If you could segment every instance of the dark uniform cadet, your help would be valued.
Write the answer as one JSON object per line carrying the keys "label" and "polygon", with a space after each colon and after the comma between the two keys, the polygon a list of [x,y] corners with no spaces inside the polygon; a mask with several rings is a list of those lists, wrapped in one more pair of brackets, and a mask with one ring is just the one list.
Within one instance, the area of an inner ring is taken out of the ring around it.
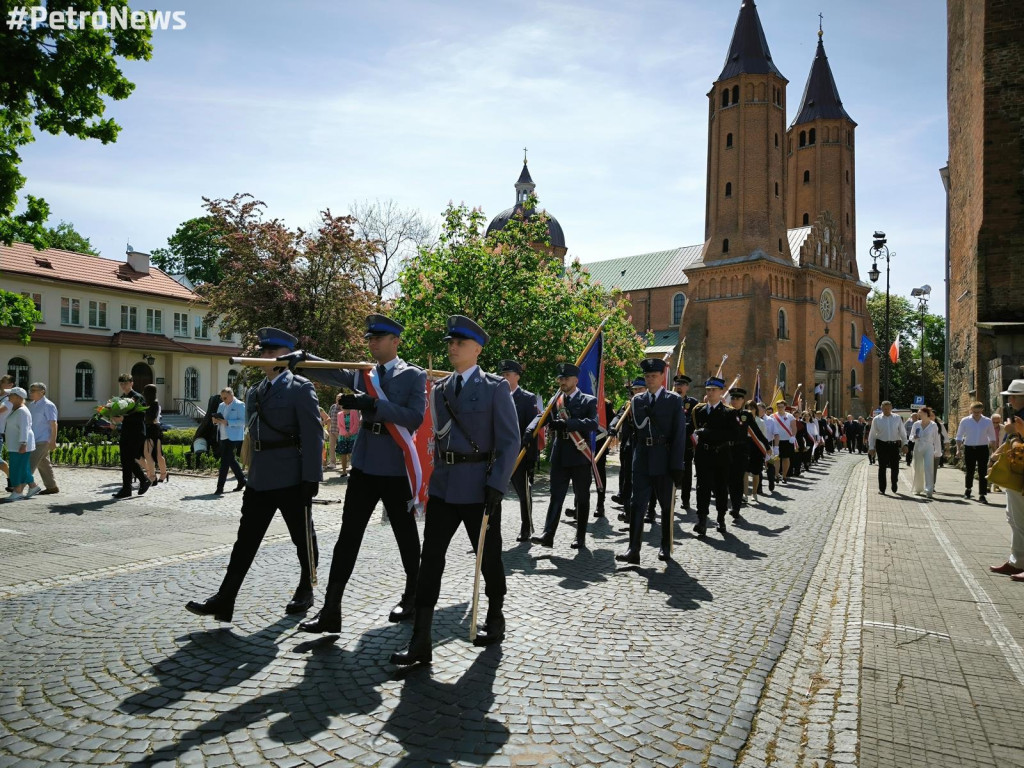
{"label": "dark uniform cadet", "polygon": [[686,434],[686,445],[683,470],[684,474],[681,492],[682,505],[684,509],[691,510],[691,494],[692,488],[694,448],[692,437],[695,429],[692,418],[692,410],[700,402],[688,394],[689,387],[692,381],[691,377],[684,374],[679,374],[673,377],[673,390],[683,398],[683,410],[687,417]]}
{"label": "dark uniform cadet", "polygon": [[758,425],[752,413],[744,409],[747,393],[743,388],[735,387],[729,390],[730,405],[736,412],[737,430],[732,452],[729,481],[730,513],[735,518],[741,515],[745,485],[745,474],[751,471],[750,451],[760,451],[751,441],[748,428],[753,431],[755,439],[767,447],[770,442]]}
{"label": "dark uniform cadet", "polygon": [[[191,613],[214,616],[219,621],[230,621],[236,597],[276,511],[280,510],[296,548],[301,568],[299,584],[286,609],[287,613],[301,613],[313,606],[312,573],[318,559],[318,550],[309,509],[322,477],[323,430],[318,401],[312,382],[286,369],[275,369],[258,385],[249,390],[246,400],[246,411],[252,450],[248,481],[243,496],[239,528],[226,573],[217,593],[202,603],[191,601],[185,606]],[[272,358],[293,351],[298,339],[276,328],[262,328],[258,332],[262,358]]]}
{"label": "dark uniform cadet", "polygon": [[616,555],[616,560],[639,565],[644,518],[648,498],[655,498],[662,509],[661,523],[662,535],[658,558],[665,561],[670,555],[671,527],[674,523],[671,508],[674,491],[673,484],[682,486],[686,435],[686,416],[682,407],[682,398],[674,392],[666,391],[662,385],[666,362],[656,358],[646,358],[640,362],[644,374],[647,391],[633,396],[630,419],[636,434],[632,464],[633,495],[631,509],[629,547],[624,554]]}
{"label": "dark uniform cadet", "polygon": [[[612,436],[610,429],[613,420],[616,414],[611,402],[605,399],[603,406],[605,413],[605,423],[609,426],[606,430],[599,425],[596,434],[596,442],[594,450],[594,456],[600,454],[600,458],[596,461],[597,473],[601,483],[601,489],[597,491],[597,505],[594,517],[599,518],[605,517],[606,513],[605,506],[605,501],[607,489],[607,465],[608,451],[603,449]],[[566,516],[574,520],[577,516],[575,502],[574,507],[566,510]]]}
{"label": "dark uniform cadet", "polygon": [[371,355],[377,364],[372,380],[375,391],[384,393],[378,399],[366,393],[370,371],[309,369],[310,378],[337,387],[344,387],[357,391],[340,395],[341,408],[360,410],[360,427],[352,457],[352,467],[345,496],[341,529],[334,550],[323,610],[314,620],[300,625],[301,630],[311,632],[339,632],[341,627],[341,602],[346,585],[352,574],[366,528],[376,506],[382,500],[398,546],[406,579],[404,593],[388,617],[391,622],[412,618],[420,555],[420,539],[413,512],[415,493],[408,478],[403,450],[385,426],[390,423],[414,433],[423,421],[426,404],[426,371],[397,357],[397,349],[405,326],[383,315],[372,314],[367,317],[365,334]]}
{"label": "dark uniform cadet", "polygon": [[[624,405],[610,424],[611,434],[619,439],[620,472],[619,477],[619,493],[612,496],[612,502],[623,505],[624,511],[617,517],[622,521],[628,522],[630,516],[632,493],[632,464],[635,435],[631,418],[621,418],[625,410]],[[645,379],[641,376],[634,379],[629,386],[631,397],[646,390]]]}
{"label": "dark uniform cadet", "polygon": [[715,499],[719,532],[726,533],[725,517],[729,507],[729,469],[732,462],[732,448],[737,439],[737,427],[736,412],[721,400],[725,385],[721,378],[711,377],[704,383],[709,402],[698,404],[692,411],[698,443],[696,447],[694,461],[697,474],[697,506],[698,522],[694,529],[698,536],[705,536],[712,494]]}
{"label": "dark uniform cadet", "polygon": [[[552,548],[564,500],[571,482],[573,489],[577,514],[577,533],[571,548],[584,548],[590,506],[590,490],[593,473],[592,461],[576,446],[570,433],[575,431],[589,446],[589,435],[598,429],[596,397],[583,393],[578,387],[579,367],[569,363],[562,363],[557,366],[558,393],[548,421],[553,440],[550,456],[550,501],[542,535],[532,537],[531,541]],[[534,434],[539,416],[530,425],[528,432]],[[559,405],[567,411],[565,419],[559,415]]]}
{"label": "dark uniform cadet", "polygon": [[[122,476],[122,488],[112,497],[117,498],[131,497],[133,477],[139,479],[139,488],[138,495],[143,495],[148,491],[151,485],[138,461],[143,455],[146,438],[146,410],[137,410],[123,417],[120,430],[119,443],[119,451]],[[146,406],[145,400],[141,394],[133,389],[133,378],[130,373],[119,374],[118,380],[121,391],[120,397],[133,400],[141,406]]]}
{"label": "dark uniform cadet", "polygon": [[455,314],[447,319],[448,356],[456,372],[434,386],[430,405],[434,429],[435,461],[429,487],[422,555],[416,593],[414,629],[408,650],[391,655],[391,663],[405,665],[432,661],[431,626],[449,544],[461,522],[476,551],[485,508],[491,513],[482,556],[482,573],[489,605],[484,626],[474,643],[482,646],[499,642],[505,635],[505,621],[502,611],[506,589],[501,540],[501,502],[519,452],[521,440],[508,382],[496,375],[483,373],[476,363],[489,336],[470,318]]}
{"label": "dark uniform cadet", "polygon": [[540,412],[538,396],[519,386],[519,381],[524,369],[517,360],[501,360],[499,374],[508,381],[516,411],[522,445],[526,454],[511,476],[511,484],[519,499],[521,516],[521,529],[517,538],[519,542],[529,541],[533,533],[531,475],[539,454],[536,440],[532,434],[527,438],[527,431],[530,424]]}

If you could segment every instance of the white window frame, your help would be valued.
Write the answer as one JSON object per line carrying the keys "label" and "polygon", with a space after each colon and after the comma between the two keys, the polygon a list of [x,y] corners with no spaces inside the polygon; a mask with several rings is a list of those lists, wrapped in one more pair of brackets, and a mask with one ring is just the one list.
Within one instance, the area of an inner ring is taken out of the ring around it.
{"label": "white window frame", "polygon": [[[89,327],[99,329],[109,329],[108,320],[108,302],[97,300],[89,300]],[[102,318],[99,316],[102,311]],[[94,323],[94,315],[96,319]]]}
{"label": "white window frame", "polygon": [[79,327],[81,327],[81,302],[80,298],[61,296],[61,325]]}

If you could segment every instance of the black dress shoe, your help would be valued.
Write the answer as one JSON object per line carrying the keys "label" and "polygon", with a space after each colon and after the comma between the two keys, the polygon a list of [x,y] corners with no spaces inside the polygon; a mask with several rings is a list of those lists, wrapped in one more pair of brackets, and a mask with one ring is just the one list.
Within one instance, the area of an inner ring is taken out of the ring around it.
{"label": "black dress shoe", "polygon": [[339,633],[341,629],[341,619],[340,610],[336,611],[331,611],[326,607],[317,613],[313,620],[299,623],[298,628],[301,631],[311,633]]}
{"label": "black dress shoe", "polygon": [[246,487],[247,483],[246,479],[243,478],[237,482],[236,486],[233,490],[233,492],[241,491]]}
{"label": "black dress shoe", "polygon": [[595,513],[595,518],[604,518],[606,515],[605,511],[603,508],[599,508]]}
{"label": "black dress shoe", "polygon": [[572,519],[576,519],[577,516],[575,508],[566,508],[564,512],[565,517]]}
{"label": "black dress shoe", "polygon": [[570,547],[573,549],[586,549],[585,540],[576,539],[571,542]]}
{"label": "black dress shoe", "polygon": [[980,495],[979,498],[980,503],[985,504],[987,504],[987,497],[984,495]]}
{"label": "black dress shoe", "polygon": [[626,512],[622,512],[617,515],[617,519],[622,522],[628,522],[628,515]]}
{"label": "black dress shoe", "polygon": [[432,662],[432,650],[431,629],[433,614],[433,608],[420,608],[415,611],[415,620],[412,637],[408,648],[404,651],[391,654],[390,663],[405,666],[421,663],[428,664]]}
{"label": "black dress shoe", "polygon": [[539,536],[532,536],[530,540],[534,543],[541,545],[545,547],[552,548],[553,546],[553,538],[546,535]]}
{"label": "black dress shoe", "polygon": [[718,529],[719,533],[725,534],[727,531],[725,516],[720,514],[717,519]]}
{"label": "black dress shoe", "polygon": [[659,560],[664,561],[671,559],[668,547],[663,546],[659,549],[658,558]]}
{"label": "black dress shoe", "polygon": [[312,588],[299,588],[295,592],[291,601],[286,605],[286,614],[294,614],[303,613],[309,610],[314,604],[314,594]]}
{"label": "black dress shoe", "polygon": [[693,530],[698,536],[698,537],[702,537],[706,536],[707,528],[707,517],[701,517],[698,521]]}
{"label": "black dress shoe", "polygon": [[483,628],[479,631],[476,637],[473,641],[473,645],[479,647],[483,647],[495,644],[500,642],[504,639],[506,626],[504,617],[500,610],[493,612],[489,609],[486,621]]}
{"label": "black dress shoe", "polygon": [[130,488],[126,489],[121,489],[118,493],[113,494],[113,498],[117,499],[121,499],[131,497],[132,493]]}
{"label": "black dress shoe", "polygon": [[522,529],[516,539],[517,542],[529,542],[531,539],[531,532],[527,529]]}
{"label": "black dress shoe", "polygon": [[640,564],[640,558],[639,553],[632,550],[628,550],[624,553],[615,555],[615,561],[624,562],[630,564]]}
{"label": "black dress shoe", "polygon": [[143,479],[145,480],[140,481],[140,486],[137,495],[141,496],[145,494],[150,488],[152,484],[148,479]]}
{"label": "black dress shoe", "polygon": [[224,622],[231,622],[233,613],[234,604],[234,600],[223,596],[218,593],[201,603],[194,601],[189,601],[186,605],[186,610],[197,615],[212,615],[216,620]]}
{"label": "black dress shoe", "polygon": [[393,623],[398,623],[413,618],[415,613],[414,604],[414,597],[403,595],[398,604],[392,610],[389,615],[389,621]]}
{"label": "black dress shoe", "polygon": [[611,501],[616,504],[623,504],[623,498],[620,494],[616,494],[611,496]]}
{"label": "black dress shoe", "polygon": [[213,494],[217,495],[221,495],[225,493],[225,490],[223,486],[218,486]]}

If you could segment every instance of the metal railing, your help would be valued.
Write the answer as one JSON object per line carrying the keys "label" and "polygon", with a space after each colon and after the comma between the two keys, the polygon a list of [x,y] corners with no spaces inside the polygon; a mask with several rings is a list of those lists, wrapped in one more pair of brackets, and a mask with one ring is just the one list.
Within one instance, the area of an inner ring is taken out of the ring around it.
{"label": "metal railing", "polygon": [[179,414],[200,420],[205,416],[205,412],[196,402],[182,398],[174,398],[173,401]]}

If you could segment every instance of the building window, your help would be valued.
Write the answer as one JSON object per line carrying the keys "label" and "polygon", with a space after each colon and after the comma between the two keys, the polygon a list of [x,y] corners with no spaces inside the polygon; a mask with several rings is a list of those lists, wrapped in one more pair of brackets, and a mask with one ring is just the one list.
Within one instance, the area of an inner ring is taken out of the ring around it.
{"label": "building window", "polygon": [[725,88],[722,93],[722,107],[729,107],[729,89]]}
{"label": "building window", "polygon": [[799,135],[799,147],[805,147],[807,143],[806,131],[801,131]]}
{"label": "building window", "polygon": [[137,307],[126,305],[121,305],[121,331],[138,331],[138,316]]}
{"label": "building window", "polygon": [[107,321],[107,302],[101,301],[89,300],[89,327],[94,328],[104,329],[108,328]]}
{"label": "building window", "polygon": [[227,386],[234,390],[237,386],[239,373],[236,369],[232,369],[228,371],[227,380]]}
{"label": "building window", "polygon": [[845,175],[846,183],[849,184],[850,182],[850,174],[848,169],[845,173]]}
{"label": "building window", "polygon": [[785,391],[787,383],[787,367],[784,362],[780,362],[778,369],[778,384],[782,391]]}
{"label": "building window", "polygon": [[816,142],[816,129],[812,128],[808,134],[808,144],[813,146]]}
{"label": "building window", "polygon": [[146,311],[146,332],[153,334],[162,334],[162,310],[149,308]]}
{"label": "building window", "polygon": [[195,330],[194,337],[198,339],[209,339],[209,328],[206,318],[198,314],[195,318],[195,322],[194,326]]}
{"label": "building window", "polygon": [[851,348],[859,348],[858,338],[857,340],[856,324],[851,322],[850,327],[850,340]]}
{"label": "building window", "polygon": [[725,197],[729,199],[732,195],[732,186],[731,182],[727,182],[725,186]]}
{"label": "building window", "polygon": [[783,251],[783,240],[779,237],[778,244],[778,249],[781,254]]}
{"label": "building window", "polygon": [[672,321],[672,325],[679,325],[685,304],[685,297],[683,293],[677,293],[673,298]]}
{"label": "building window", "polygon": [[189,320],[188,313],[182,313],[174,312],[174,335],[181,337],[189,337]]}
{"label": "building window", "polygon": [[805,184],[810,182],[810,174],[809,170],[805,170],[803,174],[803,181]]}
{"label": "building window", "polygon": [[30,370],[28,362],[24,358],[18,357],[14,357],[9,360],[7,367],[7,372],[14,380],[14,386],[21,387],[27,390],[29,386],[30,377]]}
{"label": "building window", "polygon": [[729,241],[728,239],[724,239],[722,249],[723,253],[728,253],[729,251]]}
{"label": "building window", "polygon": [[76,298],[61,297],[61,324],[66,325],[81,326],[80,311],[80,300]]}
{"label": "building window", "polygon": [[779,137],[778,133],[774,133],[774,142],[775,148],[779,148]]}
{"label": "building window", "polygon": [[730,149],[733,145],[733,135],[732,133],[728,133],[726,137],[726,147]]}
{"label": "building window", "polygon": [[[37,312],[38,312],[42,318],[42,302],[40,293],[22,292],[22,295],[30,299],[33,303]],[[42,323],[42,320],[38,321]]]}
{"label": "building window", "polygon": [[857,397],[857,374],[855,369],[851,369],[850,374],[850,379],[851,397]]}
{"label": "building window", "polygon": [[95,400],[95,372],[91,363],[84,361],[77,363],[75,374],[75,400],[82,400],[91,401]]}
{"label": "building window", "polygon": [[777,199],[779,196],[779,186],[778,182],[774,182],[774,194]]}
{"label": "building window", "polygon": [[185,370],[185,377],[184,396],[186,400],[195,401],[199,401],[199,373],[195,368],[189,367]]}
{"label": "building window", "polygon": [[808,226],[809,224],[809,215],[808,213],[804,213],[802,219],[803,226]]}
{"label": "building window", "polygon": [[739,101],[739,86],[737,85],[732,87],[732,97],[731,99],[733,104],[737,104]]}
{"label": "building window", "polygon": [[789,339],[786,314],[784,309],[780,309],[778,313],[778,320],[777,337],[780,339]]}

